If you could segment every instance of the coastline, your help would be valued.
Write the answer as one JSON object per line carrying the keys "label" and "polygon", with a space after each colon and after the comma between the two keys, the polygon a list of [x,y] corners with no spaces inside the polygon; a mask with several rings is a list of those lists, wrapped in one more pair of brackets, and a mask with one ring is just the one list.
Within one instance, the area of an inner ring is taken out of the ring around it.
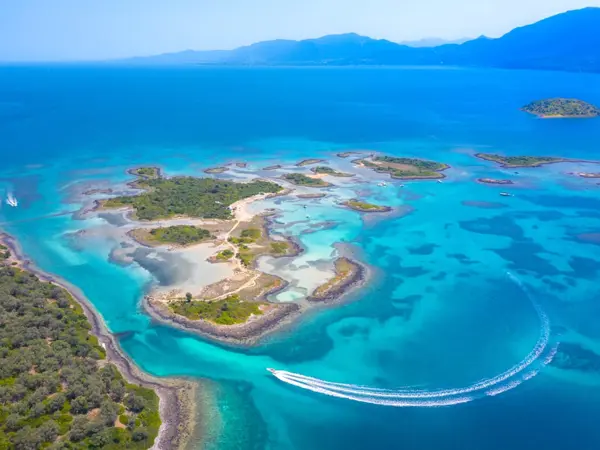
{"label": "coastline", "polygon": [[136,366],[124,353],[98,313],[80,289],[65,280],[46,272],[34,265],[32,261],[27,258],[16,240],[10,235],[4,232],[0,232],[0,243],[6,246],[11,252],[11,259],[16,262],[19,267],[36,275],[40,280],[54,284],[66,290],[81,306],[87,319],[91,325],[91,333],[96,336],[106,351],[106,361],[114,364],[125,378],[129,382],[153,389],[159,398],[159,409],[161,420],[161,425],[152,449],[161,450],[167,450],[184,448],[196,425],[193,420],[197,413],[195,404],[199,383],[177,378],[158,378],[144,372]]}
{"label": "coastline", "polygon": [[[293,323],[308,312],[319,307],[326,307],[341,303],[345,297],[365,285],[371,279],[371,272],[367,266],[347,256],[343,256],[339,259],[346,259],[355,269],[351,276],[336,284],[323,297],[316,297],[311,294],[306,297],[304,301],[292,302],[271,303],[274,307],[261,316],[256,316],[247,322],[240,324],[222,326],[203,320],[190,320],[183,316],[173,313],[166,304],[150,295],[145,295],[142,304],[145,311],[156,321],[218,342],[247,347],[254,345],[267,336]],[[275,294],[286,288],[285,284],[265,294],[265,297]]]}

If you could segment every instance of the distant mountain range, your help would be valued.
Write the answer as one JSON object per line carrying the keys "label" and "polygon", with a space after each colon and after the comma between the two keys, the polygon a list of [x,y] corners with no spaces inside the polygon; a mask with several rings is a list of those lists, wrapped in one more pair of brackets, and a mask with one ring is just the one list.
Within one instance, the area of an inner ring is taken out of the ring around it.
{"label": "distant mountain range", "polygon": [[499,38],[488,38],[484,36],[458,44],[447,44],[430,47],[421,45],[403,45],[382,39],[378,40],[352,33],[297,41],[291,40],[277,40],[261,42],[231,50],[219,51],[189,51],[125,60],[121,62],[145,64],[210,64],[233,65],[437,65],[575,71],[600,72],[600,8],[586,8],[559,14],[530,25],[517,28]]}

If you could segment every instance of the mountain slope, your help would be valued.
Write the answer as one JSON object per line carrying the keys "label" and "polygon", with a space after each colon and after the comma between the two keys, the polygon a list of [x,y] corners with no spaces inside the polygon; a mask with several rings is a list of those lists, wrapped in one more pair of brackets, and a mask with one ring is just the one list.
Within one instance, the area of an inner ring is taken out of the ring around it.
{"label": "mountain slope", "polygon": [[571,11],[548,18],[534,24],[517,28],[497,39],[480,38],[460,45],[447,45],[436,48],[442,59],[447,64],[497,67],[506,68],[559,70],[600,72],[600,8],[586,8],[579,10]]}

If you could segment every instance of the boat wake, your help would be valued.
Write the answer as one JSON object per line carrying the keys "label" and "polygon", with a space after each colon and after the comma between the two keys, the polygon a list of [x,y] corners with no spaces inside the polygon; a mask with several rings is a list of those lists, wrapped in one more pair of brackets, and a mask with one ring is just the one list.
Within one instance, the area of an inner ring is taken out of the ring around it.
{"label": "boat wake", "polygon": [[283,370],[267,369],[278,379],[291,385],[325,395],[361,402],[387,406],[404,407],[412,406],[421,407],[431,407],[453,405],[467,402],[487,396],[494,396],[513,389],[522,383],[534,377],[543,366],[550,363],[557,350],[557,344],[548,350],[550,338],[550,324],[547,316],[519,279],[507,271],[508,277],[523,291],[533,306],[540,320],[540,335],[532,350],[519,362],[505,371],[491,378],[485,378],[465,387],[446,389],[416,389],[409,387],[404,387],[396,389],[384,389],[352,384],[331,382]]}

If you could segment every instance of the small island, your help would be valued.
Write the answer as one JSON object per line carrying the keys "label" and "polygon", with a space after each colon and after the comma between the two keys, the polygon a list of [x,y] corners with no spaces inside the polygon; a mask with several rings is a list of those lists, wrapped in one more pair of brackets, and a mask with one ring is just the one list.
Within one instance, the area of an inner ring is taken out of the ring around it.
{"label": "small island", "polygon": [[392,210],[392,208],[388,206],[382,206],[373,204],[355,199],[350,199],[342,204],[347,207],[356,211],[367,213],[388,212]]}
{"label": "small island", "polygon": [[156,245],[173,244],[183,247],[210,240],[214,238],[209,230],[189,225],[174,225],[174,226],[155,228],[152,229],[140,228],[131,231],[132,237],[144,245],[152,246]]}
{"label": "small island", "polygon": [[438,179],[446,177],[442,172],[450,167],[449,165],[433,161],[415,158],[384,156],[375,156],[377,157],[361,159],[353,161],[356,165],[368,167],[380,173],[388,173],[392,178],[406,180],[431,179]]}
{"label": "small island", "polygon": [[152,166],[147,167],[139,167],[133,168],[127,171],[130,174],[138,177],[144,179],[151,179],[158,178],[162,177],[160,168]]}
{"label": "small island", "polygon": [[308,300],[312,302],[324,302],[336,300],[340,295],[340,293],[345,292],[353,285],[361,283],[364,279],[365,273],[364,267],[358,263],[345,257],[341,257],[335,260],[334,264],[335,276],[322,285],[316,288]]}
{"label": "small island", "polygon": [[578,99],[560,98],[552,98],[532,102],[522,108],[522,111],[535,115],[541,118],[591,118],[600,116],[600,109],[591,104]]}
{"label": "small island", "polygon": [[353,174],[336,171],[335,169],[327,166],[317,166],[317,167],[310,168],[312,172],[318,175],[327,175],[337,177],[352,177],[355,175]]}
{"label": "small island", "polygon": [[473,156],[483,160],[496,162],[502,167],[509,168],[532,167],[538,167],[547,164],[572,161],[573,162],[577,161],[558,157],[536,156],[507,156],[496,154],[477,153]]}
{"label": "small island", "polygon": [[357,155],[366,152],[354,151],[348,151],[344,152],[341,152],[336,154],[337,157],[342,158],[347,158],[353,155]]}
{"label": "small island", "polygon": [[204,173],[209,174],[221,174],[228,171],[230,169],[226,167],[215,167],[213,168],[209,168],[205,170],[204,169]]}
{"label": "small island", "polygon": [[300,199],[317,199],[325,197],[328,194],[322,193],[310,193],[306,194],[297,194],[296,197]]}
{"label": "small island", "polygon": [[600,178],[600,173],[582,172],[577,172],[576,175],[583,178],[591,179],[595,179]]}
{"label": "small island", "polygon": [[282,168],[282,165],[273,165],[269,166],[262,168],[263,171],[268,171],[277,170]]}
{"label": "small island", "polygon": [[515,183],[511,180],[507,179],[503,179],[483,178],[479,178],[476,180],[480,183],[488,184],[505,185],[511,185]]}
{"label": "small island", "polygon": [[328,187],[332,185],[317,177],[311,177],[303,174],[297,173],[290,173],[282,175],[282,179],[299,186],[314,187]]}
{"label": "small island", "polygon": [[312,158],[314,159],[305,159],[297,163],[296,166],[301,167],[309,165],[311,165],[324,162],[324,160],[322,159],[316,159]]}

